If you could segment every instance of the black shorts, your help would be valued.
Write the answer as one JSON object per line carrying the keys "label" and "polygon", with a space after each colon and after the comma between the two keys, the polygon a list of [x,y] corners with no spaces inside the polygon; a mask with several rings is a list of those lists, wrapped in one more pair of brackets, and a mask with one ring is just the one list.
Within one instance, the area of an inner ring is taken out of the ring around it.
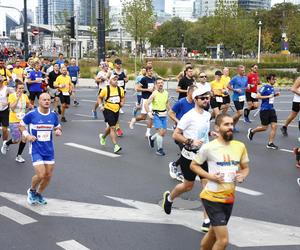
{"label": "black shorts", "polygon": [[211,225],[214,226],[226,226],[230,218],[232,212],[233,204],[228,204],[224,203],[216,202],[209,201],[205,199],[202,199],[202,202],[206,212],[210,220]]}
{"label": "black shorts", "polygon": [[212,97],[210,101],[210,105],[212,109],[217,108],[221,109],[221,107],[223,103],[224,102],[217,102],[215,95],[214,97]]}
{"label": "black shorts", "polygon": [[119,119],[119,112],[114,112],[108,109],[104,109],[103,113],[105,120],[106,124],[107,122],[110,127],[111,127],[116,125]]}
{"label": "black shorts", "polygon": [[101,87],[98,92],[97,96],[99,96],[102,90]]}
{"label": "black shorts", "polygon": [[35,96],[38,100],[39,99],[39,95],[40,96],[42,92],[30,91],[29,92],[29,98],[31,101],[35,101]]}
{"label": "black shorts", "polygon": [[[192,161],[192,160],[187,159],[183,156],[181,154],[179,161],[179,162],[181,169],[183,175],[185,180],[190,181],[195,181],[195,179],[197,175],[190,169],[190,165]],[[202,166],[201,166],[204,170],[208,172],[208,166],[207,162],[204,162]],[[200,176],[201,180],[202,179],[204,178]]]}
{"label": "black shorts", "polygon": [[293,102],[292,105],[292,111],[296,112],[297,114],[300,110],[300,102]]}
{"label": "black shorts", "polygon": [[223,99],[223,104],[230,104],[230,96],[228,95],[226,96],[224,96]]}
{"label": "black shorts", "polygon": [[59,96],[61,104],[65,104],[70,105],[70,95],[63,95],[63,93],[60,93]]}
{"label": "black shorts", "polygon": [[4,127],[8,127],[9,125],[9,108],[5,109],[7,110],[0,111],[0,124]]}
{"label": "black shorts", "polygon": [[77,82],[78,81],[72,81],[73,85],[76,86]]}
{"label": "black shorts", "polygon": [[270,124],[274,122],[275,123],[277,123],[277,117],[276,112],[273,108],[273,110],[261,110],[260,113],[261,124],[265,126]]}
{"label": "black shorts", "polygon": [[257,98],[253,98],[251,95],[251,92],[246,92],[246,101],[249,102],[258,102],[258,99]]}
{"label": "black shorts", "polygon": [[234,105],[237,111],[242,110],[243,110],[244,106],[244,102],[234,101]]}

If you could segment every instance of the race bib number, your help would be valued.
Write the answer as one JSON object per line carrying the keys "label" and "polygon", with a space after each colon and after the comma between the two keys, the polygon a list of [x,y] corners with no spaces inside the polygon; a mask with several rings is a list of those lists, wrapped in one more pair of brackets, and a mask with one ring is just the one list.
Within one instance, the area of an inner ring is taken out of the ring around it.
{"label": "race bib number", "polygon": [[237,170],[237,167],[226,167],[225,169],[221,169],[220,172],[223,176],[225,184],[226,183],[231,183],[235,181],[236,174]]}
{"label": "race bib number", "polygon": [[51,139],[51,131],[37,131],[37,140],[41,142],[43,142],[50,141]]}
{"label": "race bib number", "polygon": [[162,112],[157,112],[157,115],[160,117],[166,117],[167,115],[167,111],[160,111]]}
{"label": "race bib number", "polygon": [[221,103],[223,103],[223,98],[221,97],[216,97],[216,102]]}
{"label": "race bib number", "polygon": [[112,103],[117,104],[115,103],[120,103],[120,97],[118,96],[114,96],[109,98],[109,102]]}
{"label": "race bib number", "polygon": [[187,150],[184,148],[183,148],[181,152],[182,156],[189,160],[193,160],[195,156],[195,153]]}
{"label": "race bib number", "polygon": [[240,97],[239,95],[239,102],[244,102],[245,100],[245,95],[241,95]]}
{"label": "race bib number", "polygon": [[77,77],[73,77],[71,78],[72,82],[76,82],[77,81]]}
{"label": "race bib number", "polygon": [[148,83],[148,89],[153,89],[154,85],[154,83]]}
{"label": "race bib number", "polygon": [[273,97],[271,98],[269,98],[269,104],[273,104],[274,103],[274,99],[276,98]]}
{"label": "race bib number", "polygon": [[16,115],[17,119],[22,120],[24,118],[25,114],[24,112],[18,112],[20,113],[16,113]]}
{"label": "race bib number", "polygon": [[252,92],[251,93],[251,97],[255,99],[257,98],[257,94]]}
{"label": "race bib number", "polygon": [[118,80],[118,85],[119,87],[123,87],[125,84],[124,85],[124,80]]}
{"label": "race bib number", "polygon": [[69,96],[71,94],[68,92],[62,92],[63,96]]}

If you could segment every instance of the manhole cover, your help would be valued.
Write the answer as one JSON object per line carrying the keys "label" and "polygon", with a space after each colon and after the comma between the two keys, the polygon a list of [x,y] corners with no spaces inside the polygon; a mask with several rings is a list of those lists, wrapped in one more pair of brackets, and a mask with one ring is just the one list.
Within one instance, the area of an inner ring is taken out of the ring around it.
{"label": "manhole cover", "polygon": [[[179,197],[177,197],[173,203],[172,208],[187,210],[201,208],[202,206],[202,205],[201,201],[197,200],[189,200],[183,199]],[[162,204],[162,200],[160,200],[159,203],[160,207]]]}

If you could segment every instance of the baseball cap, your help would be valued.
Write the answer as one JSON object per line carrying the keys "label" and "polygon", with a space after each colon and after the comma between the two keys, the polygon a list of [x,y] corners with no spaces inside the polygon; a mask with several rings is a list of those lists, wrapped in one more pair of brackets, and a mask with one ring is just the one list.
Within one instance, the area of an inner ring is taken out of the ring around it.
{"label": "baseball cap", "polygon": [[209,92],[207,88],[203,86],[204,87],[197,87],[194,91],[192,95],[192,98],[195,99],[195,97],[200,96],[206,93],[210,93]]}
{"label": "baseball cap", "polygon": [[116,78],[120,77],[119,76],[115,74],[113,74],[110,76],[110,80]]}
{"label": "baseball cap", "polygon": [[7,69],[11,70],[9,69],[13,69],[13,66],[12,65],[8,65],[7,68]]}
{"label": "baseball cap", "polygon": [[119,65],[123,63],[122,62],[121,59],[117,58],[118,59],[115,59],[114,63]]}
{"label": "baseball cap", "polygon": [[222,76],[224,74],[219,70],[218,69],[215,73],[216,76]]}

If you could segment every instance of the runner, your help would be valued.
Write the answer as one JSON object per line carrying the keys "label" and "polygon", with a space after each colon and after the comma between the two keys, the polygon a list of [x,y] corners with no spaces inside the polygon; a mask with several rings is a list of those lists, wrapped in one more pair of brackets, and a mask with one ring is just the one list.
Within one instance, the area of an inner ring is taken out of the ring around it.
{"label": "runner", "polygon": [[[157,132],[153,135],[148,136],[149,146],[154,149],[154,144],[155,140],[157,144],[157,149],[156,154],[160,156],[164,156],[165,154],[163,147],[163,137],[165,136],[167,129],[167,118],[168,110],[170,110],[169,100],[169,96],[168,92],[164,88],[164,81],[161,79],[156,79],[156,88],[149,98],[145,101],[145,109],[149,116],[149,117],[153,119],[154,125]],[[152,110],[151,112],[148,105],[152,104]]]}
{"label": "runner", "polygon": [[247,106],[244,110],[244,121],[248,123],[251,123],[249,116],[251,110],[254,110],[258,108],[259,104],[257,97],[257,88],[260,83],[260,80],[258,72],[258,65],[255,64],[251,66],[251,72],[247,75],[248,81],[248,89],[246,90],[246,94]]}
{"label": "runner", "polygon": [[228,86],[229,89],[233,91],[232,99],[234,103],[236,109],[236,113],[233,117],[234,123],[234,132],[239,132],[239,131],[236,127],[236,125],[243,113],[244,103],[246,99],[245,94],[246,88],[247,90],[248,81],[247,77],[243,74],[245,74],[245,68],[243,65],[239,65],[237,69],[237,75],[232,78]]}
{"label": "runner", "polygon": [[[99,89],[98,93],[98,97],[101,92],[101,90],[107,86],[108,84],[111,73],[111,72],[108,66],[109,65],[104,62],[101,62],[99,66],[100,69],[102,69],[98,72],[96,77],[95,78],[96,84],[97,84]],[[95,104],[94,108],[92,111],[93,118],[96,119],[98,118],[97,114],[97,110],[99,106],[98,100]]]}
{"label": "runner", "polygon": [[[99,95],[98,100],[99,106],[103,113],[105,121],[108,125],[106,129],[104,134],[99,134],[100,143],[103,147],[106,143],[106,138],[109,134],[114,145],[114,150],[113,148],[114,153],[118,153],[122,148],[117,144],[116,129],[116,125],[118,122],[119,116],[119,112],[120,108],[124,105],[125,99],[124,92],[123,88],[118,86],[118,75],[113,75],[113,73],[110,77],[109,84],[106,88],[103,88]],[[104,106],[101,104],[104,100]]]}
{"label": "runner", "polygon": [[142,93],[138,91],[136,87],[140,84],[141,79],[146,76],[146,71],[145,67],[143,67],[140,72],[138,76],[136,77],[135,88],[136,92],[137,100],[136,104],[133,110],[133,117],[136,117],[138,110],[142,109],[141,108]]}
{"label": "runner", "polygon": [[41,86],[42,84],[42,73],[40,70],[40,64],[38,61],[33,64],[34,66],[34,70],[30,72],[27,82],[29,91],[29,98],[32,105],[34,105],[35,100],[36,98],[39,99],[39,97],[42,92],[43,91]]}
{"label": "runner", "polygon": [[61,114],[61,107],[59,104],[59,92],[55,86],[54,88],[54,83],[59,75],[61,74],[59,69],[59,65],[58,64],[54,64],[53,67],[53,71],[50,72],[47,79],[47,83],[49,88],[48,89],[49,92],[51,97],[51,100],[54,100],[53,105],[54,111],[58,113],[59,114]]}
{"label": "runner", "polygon": [[15,63],[15,67],[13,68],[13,72],[16,76],[16,79],[18,79],[23,82],[24,80],[25,75],[24,70],[21,66],[20,63],[20,59],[17,59]]}
{"label": "runner", "polygon": [[278,92],[275,93],[274,87],[273,87],[276,82],[276,78],[275,74],[269,74],[266,79],[267,79],[267,84],[264,85],[259,91],[258,96],[257,94],[258,99],[262,99],[260,110],[260,112],[261,126],[259,126],[253,129],[249,128],[247,136],[249,140],[253,140],[253,135],[254,137],[255,133],[266,131],[268,128],[270,124],[271,126],[271,131],[269,135],[269,139],[268,143],[266,147],[270,149],[279,149],[277,148],[279,147],[274,144],[274,139],[276,135],[277,125],[277,117],[276,112],[273,105],[274,101],[274,97],[278,96],[281,94]]}
{"label": "runner", "polygon": [[[136,87],[137,91],[140,91],[142,94],[142,102],[141,100],[142,108],[141,113],[139,116],[135,117],[132,118],[130,124],[129,122],[129,127],[130,129],[134,129],[134,124],[138,121],[146,120],[147,116],[147,112],[145,109],[145,103],[155,89],[155,79],[152,75],[153,71],[152,67],[146,66],[146,76],[141,79],[140,83]],[[147,128],[145,136],[147,137],[151,135],[152,120],[150,117],[147,124]],[[151,110],[151,104],[148,109]]]}
{"label": "runner", "polygon": [[[203,72],[202,71],[199,75],[199,81],[194,84],[199,88],[203,88],[202,87],[206,88],[208,92],[211,92],[211,86],[209,82],[207,82],[207,75]],[[208,109],[206,110],[207,112],[208,110]],[[209,106],[207,107],[209,108]]]}
{"label": "runner", "polygon": [[[180,119],[178,124],[173,134],[173,138],[180,143],[184,145],[181,152],[181,157],[179,161],[184,178],[184,182],[177,185],[175,187],[172,191],[166,191],[163,196],[163,202],[162,206],[166,214],[170,214],[171,212],[173,202],[175,198],[179,196],[183,193],[192,190],[196,176],[196,174],[190,170],[190,164],[194,157],[196,152],[200,149],[201,145],[207,143],[209,140],[208,136],[210,127],[210,113],[203,109],[209,104],[210,94],[206,88],[197,88],[192,95],[195,103],[195,107],[189,111]],[[204,215],[204,221],[202,226],[202,230],[207,232],[209,225],[209,221],[206,215]],[[202,187],[206,186],[206,180],[202,178]]]}
{"label": "runner", "polygon": [[79,66],[76,65],[76,59],[72,58],[71,60],[71,64],[67,68],[69,75],[71,78],[72,83],[74,86],[72,93],[72,94],[74,101],[74,106],[78,106],[79,104],[78,100],[77,102],[76,90],[76,86],[78,82],[78,78],[80,77],[80,70]]}
{"label": "runner", "polygon": [[59,69],[60,68],[63,66],[65,66],[64,62],[65,64],[65,61],[63,53],[59,53],[59,58],[57,59],[55,63],[59,65]]}
{"label": "runner", "polygon": [[229,68],[225,67],[224,66],[223,72],[223,76],[222,74],[221,80],[223,83],[223,85],[226,89],[227,90],[223,92],[223,105],[221,107],[222,113],[227,113],[229,108],[230,108],[230,101],[231,103],[230,96],[228,90],[228,85],[231,79],[229,75]]}
{"label": "runner", "polygon": [[176,89],[176,92],[179,93],[178,100],[187,96],[187,90],[188,86],[193,85],[195,80],[194,81],[193,72],[193,68],[192,66],[188,66],[187,68],[186,66],[185,74],[183,78],[179,80],[178,85]]}
{"label": "runner", "polygon": [[[175,103],[171,110],[169,110],[169,117],[173,120],[175,124],[175,128],[184,114],[185,114],[189,111],[194,108],[195,104],[192,95],[195,89],[197,88],[196,85],[192,85],[188,87],[187,97],[186,98],[182,98]],[[182,172],[180,168],[180,161],[181,157],[176,161],[172,162],[169,163],[169,173],[171,177],[172,178],[182,182],[184,181],[184,178]],[[174,140],[177,145],[178,145],[180,152],[182,151],[184,145],[176,140]]]}
{"label": "runner", "polygon": [[11,73],[6,67],[4,60],[1,57],[0,59],[0,75],[2,76],[2,80],[4,85],[7,85],[8,83],[12,78]]}
{"label": "runner", "polygon": [[0,75],[0,123],[2,127],[2,135],[3,143],[1,148],[1,152],[2,154],[6,154],[7,148],[6,144],[8,137],[9,116],[9,112],[8,101],[9,90],[8,88],[4,83],[4,79],[2,75]]}
{"label": "runner", "polygon": [[21,81],[17,81],[16,86],[16,92],[9,95],[8,102],[10,110],[9,115],[9,124],[11,139],[6,142],[4,148],[5,152],[11,144],[15,144],[19,143],[19,146],[16,158],[15,160],[20,163],[24,163],[25,161],[22,156],[22,154],[26,144],[26,141],[22,137],[19,128],[21,120],[24,118],[26,112],[26,108],[27,108],[31,107],[30,102],[27,95],[24,94],[25,86]]}
{"label": "runner", "polygon": [[[29,204],[35,204],[37,203],[43,205],[48,203],[42,195],[48,185],[49,185],[54,167],[55,162],[54,153],[53,137],[52,133],[53,129],[56,136],[60,136],[62,133],[57,114],[54,112],[50,111],[51,98],[48,93],[42,93],[39,98],[39,107],[26,114],[20,124],[20,129],[25,139],[31,143],[31,149],[32,163],[36,174],[32,178],[31,187],[27,191],[28,196],[27,200]],[[29,127],[29,131],[25,130],[28,125]]]}
{"label": "runner", "polygon": [[[291,88],[291,90],[294,94],[294,96],[292,106],[292,111],[289,115],[285,123],[280,129],[283,135],[284,136],[288,136],[288,134],[287,130],[288,126],[295,118],[299,112],[300,108],[300,77],[298,77]],[[300,121],[298,121],[298,127],[300,131]]]}
{"label": "runner", "polygon": [[[244,144],[238,141],[233,140],[233,120],[228,114],[221,114],[215,119],[216,129],[219,134],[218,138],[204,145],[191,163],[191,168],[194,173],[208,179],[208,183],[202,191],[200,197],[210,220],[211,225],[208,232],[202,239],[200,249],[225,249],[229,241],[227,225],[230,217],[235,197],[235,188],[236,182],[242,183],[249,174],[249,161],[246,148]],[[204,167],[204,163],[208,161],[208,171]]]}
{"label": "runner", "polygon": [[54,83],[54,87],[57,87],[59,92],[59,96],[62,107],[61,108],[61,122],[67,122],[66,118],[65,117],[65,110],[69,108],[70,102],[70,96],[72,92],[73,88],[73,85],[71,79],[69,75],[67,75],[68,72],[66,67],[62,66],[64,67],[61,67],[61,75],[59,75]]}

